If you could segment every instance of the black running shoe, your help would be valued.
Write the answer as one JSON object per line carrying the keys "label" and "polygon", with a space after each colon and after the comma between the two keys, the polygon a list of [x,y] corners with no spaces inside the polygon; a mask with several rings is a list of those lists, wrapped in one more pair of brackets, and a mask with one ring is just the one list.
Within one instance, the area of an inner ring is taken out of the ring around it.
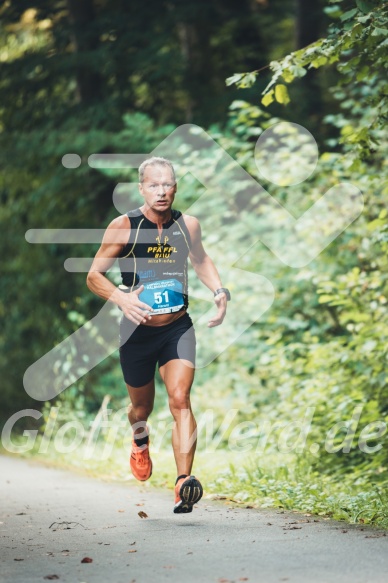
{"label": "black running shoe", "polygon": [[203,489],[201,483],[193,476],[187,476],[189,477],[179,479],[175,487],[175,498],[174,513],[188,513],[192,512],[193,506],[195,504],[200,500],[203,494]]}

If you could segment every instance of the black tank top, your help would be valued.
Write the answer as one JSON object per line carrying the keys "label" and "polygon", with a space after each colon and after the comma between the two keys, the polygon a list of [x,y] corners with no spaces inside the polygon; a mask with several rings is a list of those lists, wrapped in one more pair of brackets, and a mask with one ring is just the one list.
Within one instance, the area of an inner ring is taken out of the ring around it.
{"label": "black tank top", "polygon": [[140,295],[140,299],[152,307],[155,313],[169,313],[188,308],[188,292],[187,259],[191,244],[190,235],[181,212],[171,209],[171,219],[163,225],[163,230],[160,236],[157,226],[141,213],[140,208],[127,213],[131,228],[130,237],[119,258],[123,285],[131,291],[144,284],[145,288]]}

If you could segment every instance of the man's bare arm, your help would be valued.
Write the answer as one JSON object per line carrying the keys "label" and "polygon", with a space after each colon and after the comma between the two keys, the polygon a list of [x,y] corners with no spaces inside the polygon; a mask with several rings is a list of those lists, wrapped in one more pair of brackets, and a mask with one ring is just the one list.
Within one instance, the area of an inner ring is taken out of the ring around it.
{"label": "man's bare arm", "polygon": [[[197,275],[201,281],[205,285],[213,292],[222,287],[221,279],[215,265],[212,260],[207,254],[203,246],[202,241],[201,228],[199,222],[196,218],[184,214],[184,219],[190,234],[191,242],[191,247],[189,255],[190,260]],[[218,309],[216,315],[207,323],[210,328],[221,324],[226,314],[227,300],[225,293],[221,293],[213,297]]]}
{"label": "man's bare arm", "polygon": [[91,267],[87,276],[87,286],[94,293],[100,297],[116,304],[121,308],[125,316],[134,323],[139,324],[148,320],[152,317],[143,311],[152,312],[152,308],[139,300],[139,295],[145,287],[141,286],[136,291],[129,293],[124,293],[120,290],[106,277],[106,273],[120,255],[122,250],[129,240],[130,228],[130,224],[127,216],[123,215],[113,220],[108,227],[105,232],[101,246],[96,254]]}

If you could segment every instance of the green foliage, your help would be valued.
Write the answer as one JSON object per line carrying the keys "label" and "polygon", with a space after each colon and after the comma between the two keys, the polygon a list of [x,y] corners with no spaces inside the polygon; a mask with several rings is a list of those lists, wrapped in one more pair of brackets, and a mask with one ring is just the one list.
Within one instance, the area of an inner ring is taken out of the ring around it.
{"label": "green foliage", "polygon": [[[119,127],[123,113],[140,111],[153,117],[159,124],[192,121],[205,125],[225,117],[230,99],[223,82],[231,68],[250,68],[264,57],[266,51],[276,44],[276,35],[264,43],[265,29],[262,19],[264,8],[245,0],[238,6],[218,0],[192,5],[175,0],[150,1],[145,8],[130,4],[124,0],[104,1],[84,0],[73,3],[45,0],[18,2],[13,0],[2,7],[2,25],[0,32],[3,46],[0,91],[4,116],[2,122],[5,127],[24,127],[29,130],[36,130],[43,125],[52,131],[64,125],[72,125],[76,116],[81,127]],[[275,10],[268,6],[271,16]]]}
{"label": "green foliage", "polygon": [[[382,153],[386,144],[386,76],[384,72],[387,53],[385,40],[388,4],[373,2],[356,2],[353,9],[342,10],[340,3],[326,8],[326,12],[337,21],[330,26],[328,36],[269,65],[274,75],[263,93],[262,105],[270,105],[276,97],[276,88],[284,82],[288,84],[312,70],[336,63],[342,78],[332,90],[335,98],[340,101],[344,114],[326,115],[325,121],[339,129],[340,136],[327,141],[328,146],[343,150],[344,156],[325,153],[321,157],[321,173],[328,183],[333,179],[349,179],[364,192],[366,205],[361,219],[346,230],[346,236],[331,245],[328,252],[299,274],[296,285],[290,285],[290,273],[286,275],[287,289],[280,293],[281,310],[274,309],[266,324],[269,331],[276,322],[276,332],[269,334],[267,351],[259,342],[259,348],[250,352],[257,357],[257,370],[264,371],[264,389],[280,396],[277,405],[264,406],[262,414],[275,421],[280,416],[285,424],[301,418],[309,405],[315,408],[313,427],[308,446],[313,442],[320,444],[320,451],[310,455],[309,446],[304,454],[314,468],[340,476],[347,472],[358,474],[361,469],[374,481],[378,481],[388,466],[386,425],[387,421],[387,377],[385,371],[387,336],[387,259],[386,233],[387,225],[385,205],[387,190],[380,174],[384,169]],[[363,453],[359,446],[363,441],[361,430],[370,424],[370,436],[376,428],[378,422],[384,431],[378,440],[370,438],[370,444],[377,446],[374,454]],[[331,444],[338,453],[321,450],[330,429],[339,421],[345,425]],[[357,404],[362,412],[358,425],[351,417]],[[287,314],[302,296],[303,300],[292,318]],[[302,316],[299,327],[295,325],[295,315],[299,312]],[[236,75],[234,81],[241,84],[245,79]],[[330,319],[327,324],[321,317],[326,315]],[[353,439],[345,437],[349,429]],[[311,281],[311,287],[301,283]],[[255,335],[260,340],[260,330]],[[326,176],[325,168],[331,172]]]}
{"label": "green foliage", "polygon": [[295,471],[290,471],[285,465],[273,468],[260,467],[251,464],[237,470],[232,464],[229,471],[220,474],[210,486],[211,491],[230,498],[239,503],[256,505],[261,508],[272,507],[301,511],[308,516],[317,515],[345,521],[352,523],[371,524],[384,528],[388,528],[388,497],[385,490],[385,484],[380,487],[375,486],[371,488],[367,480],[361,480],[355,485],[351,479],[344,478],[341,482],[336,483],[328,476],[322,476],[313,472],[307,466],[297,466]]}
{"label": "green foliage", "polygon": [[[309,71],[335,64],[340,76],[338,86],[331,88],[335,98],[339,100],[351,119],[343,124],[344,117],[340,117],[342,126],[340,143],[355,147],[355,153],[359,156],[367,156],[375,152],[377,143],[381,140],[387,118],[387,85],[386,64],[388,53],[387,29],[388,15],[388,3],[372,1],[354,1],[355,8],[343,11],[339,2],[334,6],[329,6],[324,10],[335,21],[330,25],[327,36],[299,50],[292,52],[282,59],[270,62],[269,67],[272,72],[272,78],[263,91],[262,105],[269,106],[274,100],[284,104],[288,103],[288,98],[285,94],[285,85],[305,76]],[[251,87],[263,69],[235,75],[227,79],[227,84],[235,84],[239,87]],[[357,84],[353,83],[356,74]]]}

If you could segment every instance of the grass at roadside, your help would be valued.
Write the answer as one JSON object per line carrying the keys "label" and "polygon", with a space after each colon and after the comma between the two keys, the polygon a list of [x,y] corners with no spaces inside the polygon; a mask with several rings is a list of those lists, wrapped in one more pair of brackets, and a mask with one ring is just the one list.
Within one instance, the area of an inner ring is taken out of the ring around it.
{"label": "grass at roadside", "polygon": [[[194,472],[204,484],[205,495],[224,499],[233,504],[257,507],[274,507],[337,519],[352,523],[378,526],[388,530],[388,481],[372,484],[369,476],[355,478],[351,475],[346,475],[337,480],[334,476],[316,474],[306,464],[304,460],[282,454],[269,454],[259,460],[251,455],[219,449],[213,452],[197,451]],[[129,471],[128,454],[127,448],[117,447],[107,449],[107,444],[103,442],[96,443],[92,452],[87,453],[83,446],[70,453],[59,453],[51,446],[45,451],[39,453],[40,441],[38,440],[30,452],[19,455],[47,464],[79,471],[100,479],[138,484]],[[171,449],[162,449],[153,453],[154,470],[152,478],[141,486],[149,488],[173,488],[175,477],[175,466]]]}

